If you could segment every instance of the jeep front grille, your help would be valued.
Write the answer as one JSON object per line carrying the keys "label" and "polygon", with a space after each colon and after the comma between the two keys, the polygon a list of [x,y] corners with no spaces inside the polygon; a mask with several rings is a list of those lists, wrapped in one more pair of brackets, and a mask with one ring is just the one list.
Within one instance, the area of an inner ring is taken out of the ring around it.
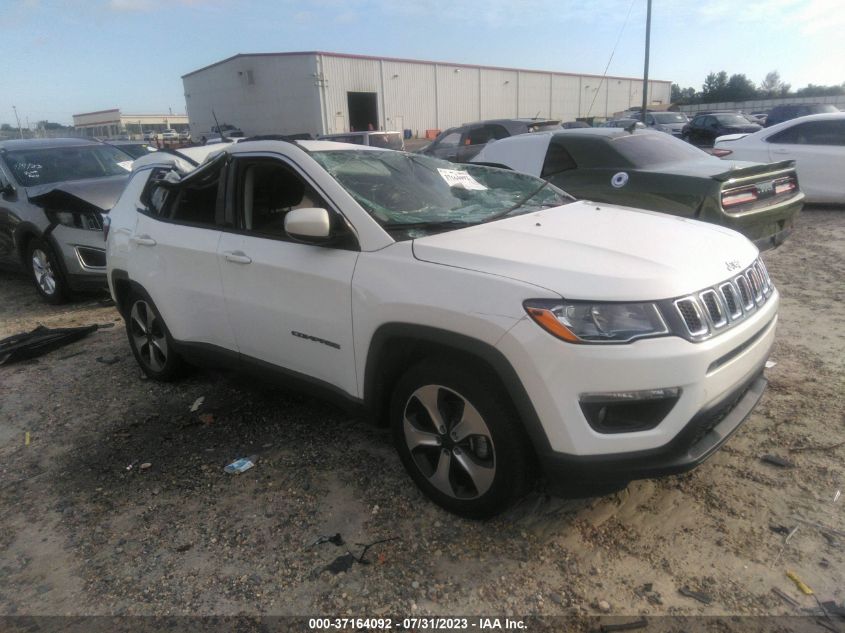
{"label": "jeep front grille", "polygon": [[684,325],[689,337],[698,340],[704,339],[743,320],[753,313],[771,297],[774,287],[762,260],[757,259],[753,264],[733,278],[713,287],[704,289],[697,293],[677,299],[673,302],[676,311]]}

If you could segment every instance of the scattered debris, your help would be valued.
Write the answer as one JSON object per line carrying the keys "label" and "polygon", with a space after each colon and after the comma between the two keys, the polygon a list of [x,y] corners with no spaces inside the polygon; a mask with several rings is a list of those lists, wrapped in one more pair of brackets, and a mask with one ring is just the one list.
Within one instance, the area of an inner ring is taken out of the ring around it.
{"label": "scattered debris", "polygon": [[257,456],[251,456],[247,458],[240,458],[224,467],[224,472],[231,474],[240,474],[254,467],[257,460]]}
{"label": "scattered debris", "polygon": [[369,549],[375,545],[381,544],[397,540],[399,540],[399,537],[390,537],[390,538],[378,540],[374,542],[365,545],[360,555],[357,559],[358,562],[362,564],[370,564],[370,561],[367,561],[364,557],[366,553]]}
{"label": "scattered debris", "polygon": [[830,562],[825,558],[821,558],[819,562],[819,566],[823,568],[829,568],[830,564]]}
{"label": "scattered debris", "polygon": [[819,602],[820,607],[827,613],[836,615],[840,617],[845,618],[845,603],[841,606],[837,605],[836,602],[831,600],[832,601]]}
{"label": "scattered debris", "polygon": [[25,446],[29,446],[31,441],[30,431],[26,431],[25,434],[24,440],[24,444]]}
{"label": "scattered debris", "polygon": [[817,451],[830,451],[845,446],[845,441],[830,445],[812,445],[792,447],[788,448],[790,452]]}
{"label": "scattered debris", "polygon": [[644,616],[638,620],[625,623],[604,624],[599,626],[602,633],[609,633],[617,631],[624,631],[640,629],[647,627],[648,621]]}
{"label": "scattered debris", "polygon": [[195,412],[199,410],[199,409],[202,405],[205,399],[205,397],[203,396],[199,396],[194,402],[191,406],[190,408],[190,412]]}
{"label": "scattered debris", "polygon": [[777,362],[775,361],[767,360],[765,364],[765,368],[768,369],[770,369],[776,366],[777,364]]}
{"label": "scattered debris", "polygon": [[806,595],[813,595],[814,593],[812,589],[808,586],[799,578],[795,572],[791,571],[787,571],[786,576],[795,583],[796,587],[803,593]]}
{"label": "scattered debris", "polygon": [[191,543],[186,543],[176,547],[175,550],[178,552],[183,553],[191,549],[193,544]]}
{"label": "scattered debris", "polygon": [[778,553],[775,559],[770,567],[770,569],[774,568],[777,563],[780,559],[789,541],[796,532],[798,531],[799,527],[797,524],[796,527],[789,531],[784,540],[783,544]]}
{"label": "scattered debris", "polygon": [[761,461],[783,468],[793,468],[794,464],[791,462],[778,456],[770,454],[765,454],[760,457]]}
{"label": "scattered debris", "polygon": [[204,413],[206,414],[201,414],[197,417],[203,424],[207,425],[211,425],[214,421],[214,415],[210,413]]}
{"label": "scattered debris", "polygon": [[841,490],[837,490],[834,496],[833,503],[836,503],[840,497],[841,495]]}
{"label": "scattered debris", "polygon": [[145,463],[141,463],[139,468],[140,468],[141,471],[148,470],[153,465],[149,462],[143,462]]}
{"label": "scattered debris", "polygon": [[309,547],[313,547],[325,543],[331,543],[337,546],[341,546],[345,544],[341,534],[337,533],[333,535],[322,535],[317,538]]}
{"label": "scattered debris", "polygon": [[845,532],[831,527],[804,519],[802,517],[794,516],[793,519],[794,520],[809,526],[814,527],[824,533],[825,532],[836,535],[840,537],[845,538]]}
{"label": "scattered debris", "polygon": [[96,361],[107,365],[111,365],[115,364],[122,359],[118,356],[101,356],[96,358]]}
{"label": "scattered debris", "polygon": [[712,604],[712,598],[708,595],[704,593],[692,590],[685,586],[679,589],[679,593],[684,596],[692,598],[704,604]]}
{"label": "scattered debris", "polygon": [[776,587],[772,587],[771,591],[785,602],[791,606],[797,608],[801,605],[799,603],[783,591]]}
{"label": "scattered debris", "polygon": [[778,524],[770,524],[769,527],[770,531],[780,534],[787,535],[790,533],[790,529],[786,526]]}
{"label": "scattered debris", "polygon": [[827,540],[828,544],[832,547],[838,548],[840,545],[839,541],[831,534],[822,530],[822,536]]}
{"label": "scattered debris", "polygon": [[[389,538],[380,540],[364,545],[361,554],[357,557],[348,550],[344,555],[339,556],[331,563],[323,567],[320,571],[329,571],[334,574],[347,571],[350,569],[355,562],[364,565],[368,565],[372,563],[364,557],[370,548],[376,545],[400,539],[397,537],[391,537]],[[340,534],[336,534],[333,538],[340,537]],[[378,559],[380,563],[382,559],[380,555]],[[334,542],[329,539],[330,542]]]}
{"label": "scattered debris", "polygon": [[97,325],[68,328],[49,328],[40,325],[30,332],[14,335],[0,340],[0,366],[24,360],[35,358],[53,350],[77,341],[85,337],[97,329]]}
{"label": "scattered debris", "polygon": [[604,613],[610,613],[611,609],[611,606],[608,601],[604,600],[600,600],[599,602],[598,600],[597,606],[600,611]]}

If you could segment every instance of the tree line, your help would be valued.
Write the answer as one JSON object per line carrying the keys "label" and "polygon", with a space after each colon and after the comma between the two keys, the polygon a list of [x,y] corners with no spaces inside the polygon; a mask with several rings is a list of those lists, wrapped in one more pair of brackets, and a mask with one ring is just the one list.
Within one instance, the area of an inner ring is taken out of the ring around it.
{"label": "tree line", "polygon": [[829,86],[809,84],[805,87],[792,91],[790,84],[783,82],[778,71],[774,70],[768,73],[763,81],[757,86],[744,74],[734,74],[729,76],[725,71],[712,72],[707,75],[700,91],[690,87],[683,88],[673,83],[671,87],[671,101],[676,104],[693,104],[727,102],[786,97],[832,96],[845,94],[845,84]]}

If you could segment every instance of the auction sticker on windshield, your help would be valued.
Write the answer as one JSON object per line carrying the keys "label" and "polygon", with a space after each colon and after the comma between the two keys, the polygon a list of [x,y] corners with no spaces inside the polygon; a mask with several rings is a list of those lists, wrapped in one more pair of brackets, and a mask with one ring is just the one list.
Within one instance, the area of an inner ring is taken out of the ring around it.
{"label": "auction sticker on windshield", "polygon": [[488,188],[476,180],[467,172],[442,168],[437,168],[437,171],[450,187],[460,187],[469,190],[485,190]]}

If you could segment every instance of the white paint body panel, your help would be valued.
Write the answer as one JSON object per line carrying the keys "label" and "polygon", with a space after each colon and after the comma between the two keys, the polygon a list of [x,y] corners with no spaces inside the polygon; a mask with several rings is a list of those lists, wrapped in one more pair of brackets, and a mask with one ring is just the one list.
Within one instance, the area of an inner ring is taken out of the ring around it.
{"label": "white paint body panel", "polygon": [[620,301],[655,300],[676,297],[705,287],[729,276],[726,261],[738,260],[743,268],[751,264],[759,252],[745,237],[731,230],[692,220],[624,207],[578,201],[563,206],[415,240],[414,253],[421,260],[477,270],[545,287],[569,299]]}
{"label": "white paint body panel", "polygon": [[[640,340],[626,345],[572,345],[554,338],[525,315],[524,300],[561,298],[615,301],[646,301],[677,297],[722,282],[732,275],[726,263],[745,268],[758,252],[742,235],[716,226],[640,210],[581,202],[409,241],[395,242],[301,147],[290,143],[239,143],[225,150],[236,156],[276,157],[296,167],[349,222],[360,244],[360,251],[348,251],[260,238],[226,230],[200,229],[157,220],[135,212],[148,170],[138,171],[113,211],[107,249],[109,272],[119,268],[148,290],[177,340],[209,343],[312,377],[353,398],[363,399],[368,355],[374,335],[382,325],[397,323],[435,328],[468,337],[500,351],[517,373],[555,451],[576,455],[621,454],[665,445],[698,411],[722,397],[763,364],[773,340],[778,301],[776,292],[762,308],[731,329],[701,343],[691,343],[677,336]],[[579,408],[579,393],[681,386],[681,399],[663,423],[650,431],[608,435],[592,431]],[[716,370],[708,373],[711,364],[759,332],[756,342]],[[153,236],[156,246],[136,246],[131,237]],[[308,142],[308,149],[359,147]],[[227,252],[245,256],[249,262],[227,261]]]}
{"label": "white paint body panel", "polygon": [[714,148],[732,150],[724,159],[764,162],[795,160],[800,188],[804,192],[807,202],[820,203],[845,203],[845,145],[818,145],[770,142],[770,138],[783,131],[804,123],[814,121],[845,121],[845,112],[812,115],[789,120],[748,135],[729,135],[716,138]]}

